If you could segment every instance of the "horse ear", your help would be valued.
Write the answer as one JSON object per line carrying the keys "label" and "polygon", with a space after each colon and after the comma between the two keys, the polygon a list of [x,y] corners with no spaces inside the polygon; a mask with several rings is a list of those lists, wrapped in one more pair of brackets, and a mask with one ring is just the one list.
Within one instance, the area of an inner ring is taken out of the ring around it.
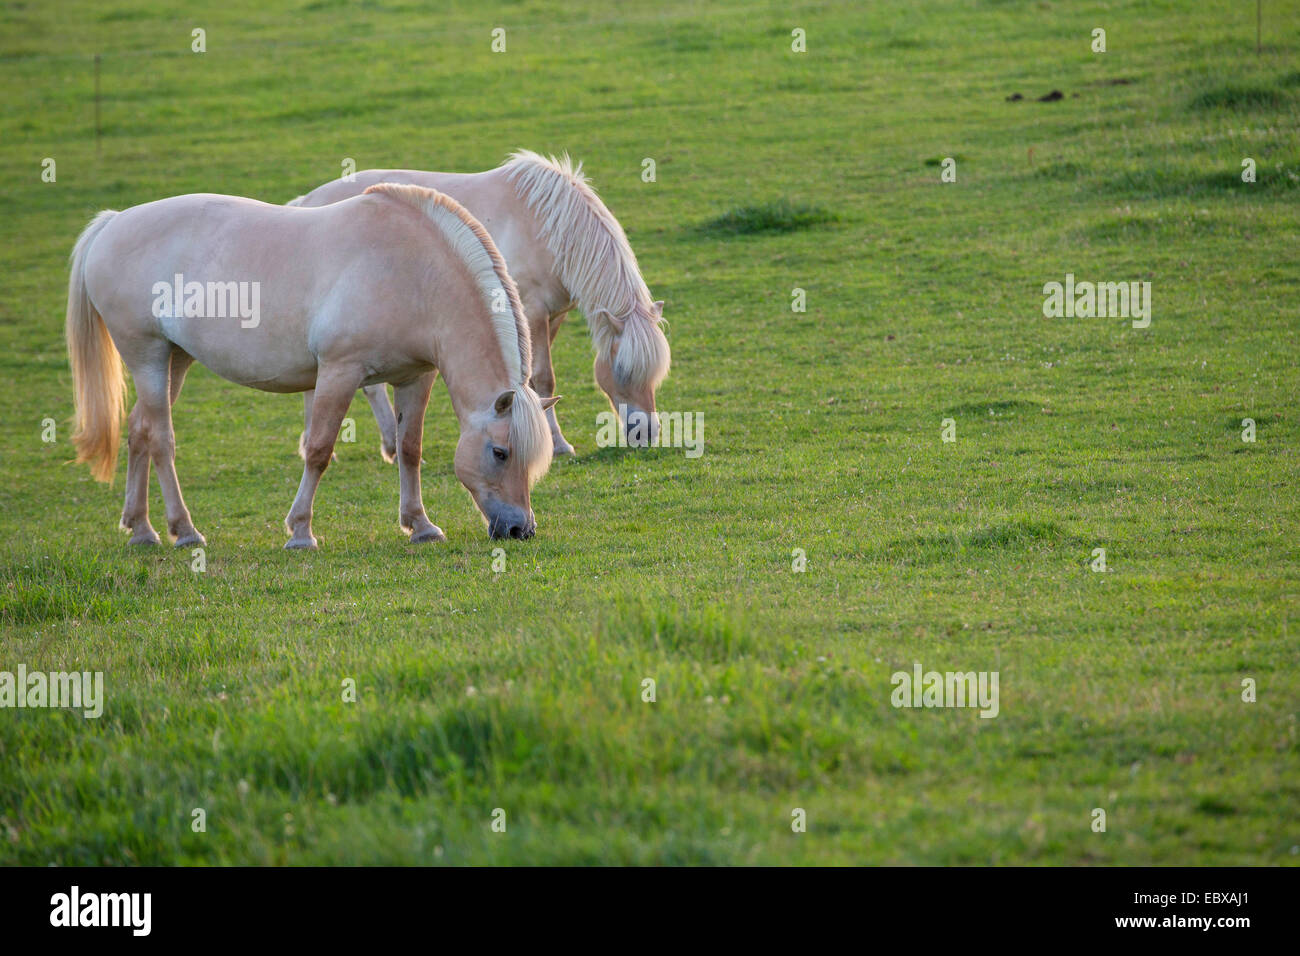
{"label": "horse ear", "polygon": [[617,317],[609,310],[603,307],[597,307],[592,312],[592,319],[596,318],[603,314],[608,317],[609,322],[617,332],[621,333],[625,324],[625,320]]}
{"label": "horse ear", "polygon": [[540,403],[541,407],[544,411],[549,409],[555,405],[563,396],[556,396],[540,398]]}
{"label": "horse ear", "polygon": [[501,393],[494,402],[494,410],[498,416],[505,416],[512,408],[515,397],[514,390],[508,390]]}
{"label": "horse ear", "polygon": [[663,308],[665,304],[664,300],[659,300],[652,303],[652,310],[657,317],[662,317],[663,313]]}

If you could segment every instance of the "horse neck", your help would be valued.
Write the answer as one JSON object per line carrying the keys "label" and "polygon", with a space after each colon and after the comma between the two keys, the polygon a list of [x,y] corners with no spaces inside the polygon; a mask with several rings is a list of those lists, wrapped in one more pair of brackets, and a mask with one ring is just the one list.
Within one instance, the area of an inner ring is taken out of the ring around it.
{"label": "horse neck", "polygon": [[485,307],[478,322],[455,321],[447,323],[438,346],[438,366],[449,392],[455,413],[463,425],[469,415],[490,406],[499,394],[517,384],[511,381],[490,317]]}
{"label": "horse neck", "polygon": [[[576,296],[563,282],[560,265],[542,232],[540,218],[518,194],[500,169],[484,174],[493,177],[493,188],[485,190],[479,204],[496,226],[492,233],[516,283],[526,310],[531,318],[536,318],[536,311],[544,311],[548,317],[567,310],[576,304]],[[514,228],[502,230],[502,223],[510,223]]]}

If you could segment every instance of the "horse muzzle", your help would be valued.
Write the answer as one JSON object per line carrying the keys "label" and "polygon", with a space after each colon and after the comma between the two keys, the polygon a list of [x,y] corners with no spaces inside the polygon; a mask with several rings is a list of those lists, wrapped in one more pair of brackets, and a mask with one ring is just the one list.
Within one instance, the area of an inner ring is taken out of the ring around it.
{"label": "horse muzzle", "polygon": [[643,448],[652,446],[657,439],[659,430],[657,416],[646,412],[639,408],[633,407],[627,409],[624,424],[625,439],[627,447],[634,448]]}
{"label": "horse muzzle", "polygon": [[532,513],[519,508],[502,506],[493,510],[488,523],[489,536],[494,540],[513,539],[531,539],[536,531],[536,523]]}

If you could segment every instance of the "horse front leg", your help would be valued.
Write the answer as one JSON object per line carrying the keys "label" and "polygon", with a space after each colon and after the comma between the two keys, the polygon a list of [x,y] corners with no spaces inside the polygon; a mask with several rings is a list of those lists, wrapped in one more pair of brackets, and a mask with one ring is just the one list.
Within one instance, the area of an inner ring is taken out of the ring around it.
{"label": "horse front leg", "polygon": [[[555,395],[555,378],[551,355],[553,341],[568,312],[563,312],[551,317],[543,311],[536,320],[530,318],[529,322],[533,348],[533,360],[531,374],[531,385],[540,398],[547,398]],[[563,435],[553,406],[546,409],[545,413],[553,442],[553,452],[554,456],[575,455],[575,449]]]}
{"label": "horse front leg", "polygon": [[298,457],[305,459],[306,455],[306,446],[307,436],[311,428],[312,412],[312,405],[314,398],[315,390],[311,389],[303,392],[304,402],[304,426],[303,430],[300,434],[298,445]]}
{"label": "horse front leg", "polygon": [[381,456],[385,462],[391,463],[395,460],[397,452],[397,435],[398,427],[393,406],[389,403],[386,387],[382,384],[365,386],[362,390],[371,408],[381,433]]}
{"label": "horse front leg", "polygon": [[421,465],[423,424],[432,386],[437,374],[436,370],[403,385],[395,386],[397,443],[400,487],[399,522],[402,529],[409,532],[412,543],[447,540],[443,531],[429,520],[422,501],[420,469]]}
{"label": "horse front leg", "polygon": [[[298,458],[307,458],[307,433],[312,430],[312,399],[316,399],[316,389],[308,389],[303,394],[303,432],[298,437]],[[330,455],[331,462],[337,462],[339,455]]]}
{"label": "horse front leg", "polygon": [[285,547],[291,549],[314,549],[318,544],[311,527],[314,496],[321,477],[330,461],[343,419],[364,376],[360,369],[349,366],[320,367],[311,406],[310,425],[303,448],[304,470],[298,491],[285,522],[290,538]]}

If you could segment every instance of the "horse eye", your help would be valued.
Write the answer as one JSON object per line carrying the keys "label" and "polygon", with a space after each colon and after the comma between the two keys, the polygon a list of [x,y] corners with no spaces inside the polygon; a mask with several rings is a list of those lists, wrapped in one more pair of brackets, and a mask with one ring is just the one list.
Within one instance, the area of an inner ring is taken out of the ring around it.
{"label": "horse eye", "polygon": [[493,454],[497,461],[503,462],[507,460],[509,456],[509,451],[506,449],[495,445],[492,450]]}

